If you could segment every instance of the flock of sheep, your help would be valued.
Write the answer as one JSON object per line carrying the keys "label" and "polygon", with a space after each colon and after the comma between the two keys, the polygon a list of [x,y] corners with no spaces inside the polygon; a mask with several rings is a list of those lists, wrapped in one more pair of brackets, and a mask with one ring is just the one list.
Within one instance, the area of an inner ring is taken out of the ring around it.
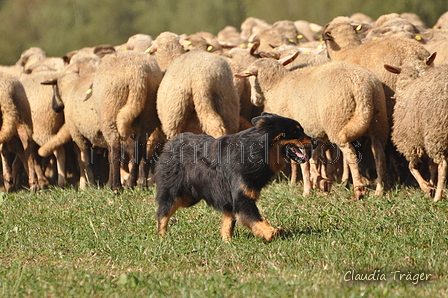
{"label": "flock of sheep", "polygon": [[[291,182],[303,179],[303,194],[308,195],[313,188],[328,192],[335,180],[352,181],[354,198],[365,196],[368,184],[376,180],[375,194],[381,196],[385,184],[404,182],[407,173],[411,173],[421,188],[436,200],[441,200],[446,180],[448,145],[448,54],[448,13],[441,15],[436,25],[430,29],[414,13],[388,14],[374,20],[360,12],[349,17],[337,17],[323,27],[303,20],[294,22],[285,20],[270,24],[260,19],[249,17],[237,28],[228,25],[215,36],[204,31],[186,36],[164,31],[153,40],[149,35],[137,34],[129,38],[126,44],[116,46],[102,45],[75,50],[62,57],[47,57],[42,49],[35,47],[26,50],[14,66],[0,66],[0,98],[1,122],[0,138],[4,189],[8,191],[24,186],[34,190],[53,184],[62,186],[73,183],[84,189],[87,184],[107,182],[115,192],[124,186],[147,185],[157,154],[166,140],[185,131],[208,134],[215,138],[251,127],[250,119],[264,111],[278,114],[298,120],[307,134],[320,142],[309,161],[300,165],[300,176],[296,164],[291,164]],[[400,168],[404,155],[409,170]],[[98,181],[105,171],[109,175]],[[28,181],[21,179],[26,172]]]}

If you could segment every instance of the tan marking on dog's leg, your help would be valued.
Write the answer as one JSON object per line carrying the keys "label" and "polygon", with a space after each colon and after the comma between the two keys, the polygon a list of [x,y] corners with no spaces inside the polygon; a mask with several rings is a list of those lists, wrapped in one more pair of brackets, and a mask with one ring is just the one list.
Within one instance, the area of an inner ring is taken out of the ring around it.
{"label": "tan marking on dog's leg", "polygon": [[355,148],[350,143],[339,146],[343,154],[344,160],[347,163],[351,173],[353,182],[355,199],[359,199],[362,198],[366,192],[364,183],[359,170],[358,164],[359,160],[358,160]]}
{"label": "tan marking on dog's leg", "polygon": [[223,241],[230,241],[232,237],[235,225],[235,220],[231,212],[224,212],[222,219],[222,221],[221,236]]}
{"label": "tan marking on dog's leg", "polygon": [[160,236],[164,236],[166,233],[168,225],[170,219],[173,215],[183,204],[182,198],[177,198],[171,208],[168,214],[158,220],[158,234],[159,232]]}
{"label": "tan marking on dog's leg", "polygon": [[246,184],[242,183],[240,187],[244,195],[256,201],[257,200],[259,199],[260,193],[257,191],[249,188]]}
{"label": "tan marking on dog's leg", "polygon": [[237,219],[241,224],[246,226],[250,228],[255,236],[260,237],[258,238],[263,238],[267,241],[272,241],[274,237],[280,236],[281,235],[282,231],[281,227],[274,228],[262,217],[262,221],[252,221],[248,220],[243,216],[237,215]]}

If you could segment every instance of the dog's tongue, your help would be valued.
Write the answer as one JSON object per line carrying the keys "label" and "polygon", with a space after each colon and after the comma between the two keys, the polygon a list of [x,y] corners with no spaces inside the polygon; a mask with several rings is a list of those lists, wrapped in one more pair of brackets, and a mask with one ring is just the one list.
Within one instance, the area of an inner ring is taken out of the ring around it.
{"label": "dog's tongue", "polygon": [[294,150],[296,155],[301,159],[305,160],[306,161],[308,160],[308,156],[302,153],[300,149],[298,148],[293,148],[296,150]]}

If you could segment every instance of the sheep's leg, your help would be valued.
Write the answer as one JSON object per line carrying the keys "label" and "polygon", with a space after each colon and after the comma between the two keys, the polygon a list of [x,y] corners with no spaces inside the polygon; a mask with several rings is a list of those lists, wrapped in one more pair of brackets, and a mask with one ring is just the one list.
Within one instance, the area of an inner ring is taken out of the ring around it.
{"label": "sheep's leg", "polygon": [[362,198],[366,192],[364,183],[359,170],[358,164],[359,160],[358,160],[356,151],[353,145],[349,143],[343,145],[339,145],[340,148],[343,154],[344,160],[347,163],[351,173],[353,182],[355,199],[359,199]]}
{"label": "sheep's leg", "polygon": [[433,160],[430,160],[429,165],[430,178],[429,182],[431,186],[435,186],[436,184],[437,179],[438,165],[433,162]]}
{"label": "sheep's leg", "polygon": [[57,172],[58,178],[57,180],[58,186],[63,187],[66,183],[66,170],[65,166],[66,161],[65,150],[63,146],[57,148],[54,152],[54,154],[56,158]]}
{"label": "sheep's leg", "polygon": [[443,192],[443,190],[445,187],[447,173],[447,169],[448,165],[447,164],[447,160],[444,158],[441,163],[438,164],[438,179],[436,191],[434,198],[435,203],[436,202],[440,200],[444,197]]}
{"label": "sheep's leg", "polygon": [[[26,164],[28,168],[28,178],[29,186],[30,190],[35,191],[38,189],[39,185],[35,169],[36,169],[37,163],[36,157],[33,153],[33,149],[34,149],[38,149],[32,146],[32,142],[31,138],[27,133],[26,129],[19,126],[18,129],[18,134],[23,146],[25,152]],[[36,155],[38,151],[36,150]]]}
{"label": "sheep's leg", "polygon": [[130,149],[129,156],[132,158],[129,162],[130,165],[129,176],[127,180],[127,186],[131,187],[135,187],[137,185],[137,181],[139,174],[139,168],[140,162],[142,159],[144,150],[145,150],[144,146],[140,145],[145,143],[139,143],[138,138],[131,142],[131,144],[127,147]]}
{"label": "sheep's leg", "polygon": [[297,183],[298,171],[298,165],[295,161],[291,160],[291,165],[290,163],[291,169],[291,174],[290,185],[293,186]]}
{"label": "sheep's leg", "polygon": [[417,168],[417,163],[415,159],[412,159],[409,163],[409,165],[408,166],[411,173],[417,181],[421,189],[425,192],[431,196],[432,196],[434,192],[434,188],[421,176],[421,174]]}
{"label": "sheep's leg", "polygon": [[342,172],[341,183],[344,183],[348,181],[349,180],[350,172],[350,168],[348,163],[345,159],[344,161],[344,153],[342,157],[343,159],[343,161],[342,166],[343,164]]}
{"label": "sheep's leg", "polygon": [[8,192],[14,189],[14,181],[11,166],[9,153],[10,153],[8,149],[6,144],[1,144],[0,147],[2,164],[2,168],[4,185],[6,191]]}
{"label": "sheep's leg", "polygon": [[[332,183],[327,177],[326,168],[326,164],[327,162],[326,157],[322,153],[326,150],[323,142],[319,142],[317,147],[313,151],[310,168],[311,177],[311,181],[313,181],[313,188],[318,188],[326,193],[330,192],[331,187]],[[321,174],[325,172],[325,175]]]}
{"label": "sheep's leg", "polygon": [[109,163],[110,167],[109,178],[109,183],[112,190],[117,194],[120,189],[121,189],[120,170],[120,158],[121,148],[119,138],[115,138],[110,142],[109,149]]}
{"label": "sheep's leg", "polygon": [[[327,179],[329,186],[327,187],[331,188],[332,184],[334,183],[335,177],[335,168],[333,160],[334,160],[332,153],[332,150],[330,150],[334,147],[330,147],[332,148],[328,148],[325,152],[326,158],[327,161],[325,170],[326,176],[325,178]],[[330,189],[327,190],[330,191]]]}
{"label": "sheep's leg", "polygon": [[310,195],[312,188],[312,186],[310,176],[310,162],[308,161],[305,162],[300,164],[301,169],[303,178],[303,196],[307,196]]}
{"label": "sheep's leg", "polygon": [[386,158],[384,150],[384,146],[382,145],[380,141],[375,138],[371,138],[371,149],[375,160],[375,164],[377,175],[377,177],[375,195],[380,196],[381,196],[383,192],[383,188],[385,180],[386,170]]}

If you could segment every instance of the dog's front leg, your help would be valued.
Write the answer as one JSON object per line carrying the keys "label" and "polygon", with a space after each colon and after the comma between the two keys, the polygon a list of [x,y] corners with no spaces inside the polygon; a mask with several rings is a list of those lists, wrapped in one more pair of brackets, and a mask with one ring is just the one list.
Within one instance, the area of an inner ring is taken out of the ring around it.
{"label": "dog's front leg", "polygon": [[239,200],[244,201],[243,206],[245,208],[236,208],[240,210],[236,214],[237,221],[246,226],[250,228],[255,236],[263,238],[267,241],[271,241],[276,237],[281,235],[282,231],[281,227],[273,228],[259,212],[254,200],[248,198],[245,200]]}

